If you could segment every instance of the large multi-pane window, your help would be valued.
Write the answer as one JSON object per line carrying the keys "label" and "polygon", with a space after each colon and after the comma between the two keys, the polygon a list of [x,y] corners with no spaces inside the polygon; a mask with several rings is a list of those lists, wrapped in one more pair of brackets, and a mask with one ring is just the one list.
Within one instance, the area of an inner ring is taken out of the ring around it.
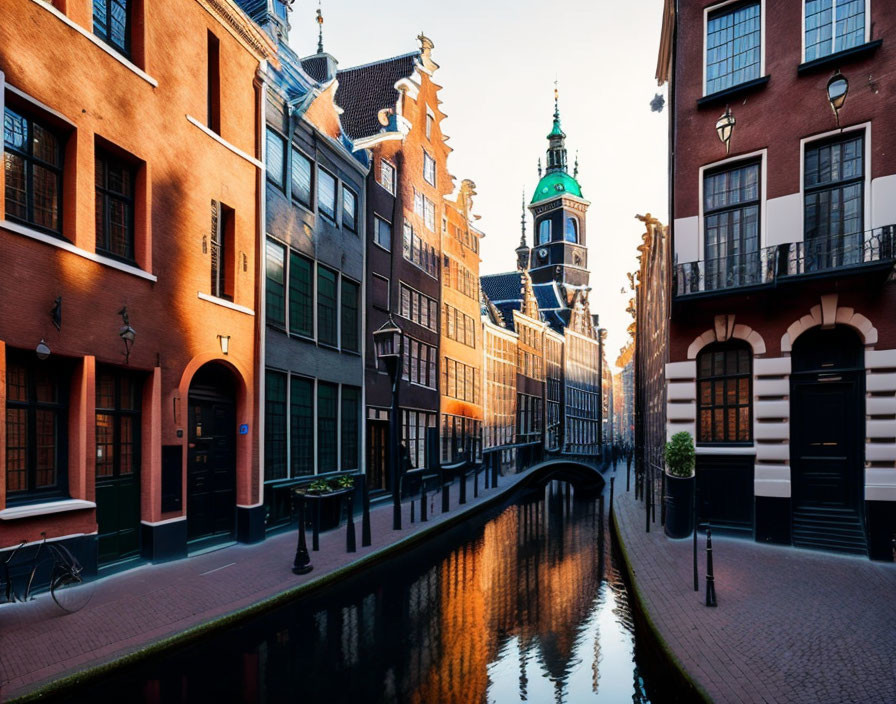
{"label": "large multi-pane window", "polygon": [[710,344],[700,352],[697,359],[698,407],[698,424],[697,441],[701,443],[727,443],[750,442],[752,438],[751,388],[752,368],[752,357],[750,347],[742,341]]}
{"label": "large multi-pane window", "polygon": [[341,348],[347,351],[360,352],[360,314],[359,310],[360,296],[360,285],[343,277],[341,283]]}
{"label": "large multi-pane window", "polygon": [[436,163],[434,158],[429,153],[424,150],[423,153],[423,175],[426,182],[434,186],[436,185]]}
{"label": "large multi-pane window", "polygon": [[425,467],[426,428],[436,427],[437,414],[418,411],[402,410],[402,437],[408,455],[408,459],[412,468]]}
{"label": "large multi-pane window", "polygon": [[287,478],[287,414],[286,410],[287,392],[287,377],[285,373],[267,370],[265,378],[265,480],[272,480]]}
{"label": "large multi-pane window", "polygon": [[442,374],[442,393],[447,396],[472,403],[479,403],[479,369],[449,358],[445,358]]}
{"label": "large multi-pane window", "polygon": [[285,148],[284,139],[276,132],[270,128],[266,129],[266,157],[267,179],[283,190],[284,184],[285,162]]}
{"label": "large multi-pane window", "polygon": [[710,13],[707,18],[706,37],[706,94],[711,94],[760,77],[761,59],[761,22],[759,1],[728,5]]}
{"label": "large multi-pane window", "polygon": [[759,253],[760,165],[758,161],[707,173],[704,177],[704,242],[706,289],[710,290],[756,282],[759,272]]}
{"label": "large multi-pane window", "polygon": [[466,417],[444,414],[442,418],[441,437],[442,461],[449,463],[457,462],[463,458],[465,453],[469,453],[469,458],[473,460],[481,459],[482,448],[481,421]]}
{"label": "large multi-pane window", "polygon": [[404,259],[416,265],[431,276],[438,278],[439,272],[439,264],[437,250],[417,234],[409,222],[405,220],[403,232],[403,255]]}
{"label": "large multi-pane window", "polygon": [[318,342],[334,347],[338,345],[337,326],[337,273],[322,266],[318,266],[318,274],[317,278],[318,294],[317,312],[318,316]]}
{"label": "large multi-pane window", "polygon": [[374,216],[374,242],[388,251],[391,251],[392,227],[390,223],[378,216]]}
{"label": "large multi-pane window", "polygon": [[104,151],[97,150],[95,162],[95,174],[96,196],[95,203],[96,247],[97,251],[122,259],[133,261],[135,252],[134,231],[134,175],[132,166],[120,158]]}
{"label": "large multi-pane window", "polygon": [[267,240],[266,245],[266,318],[268,323],[282,328],[286,328],[285,312],[286,314],[285,293],[286,251],[285,247],[271,240]]}
{"label": "large multi-pane window", "polygon": [[313,164],[311,160],[298,150],[293,148],[292,153],[291,176],[291,187],[293,197],[305,206],[310,208],[312,204]]}
{"label": "large multi-pane window", "polygon": [[128,55],[130,51],[130,41],[132,0],[93,0],[93,28],[94,34],[123,54]]}
{"label": "large multi-pane window", "polygon": [[805,265],[809,268],[823,268],[861,262],[863,253],[864,133],[858,132],[835,140],[807,145],[805,151],[804,178],[804,216],[806,260]]}
{"label": "large multi-pane window", "polygon": [[139,470],[140,454],[140,397],[139,386],[132,376],[110,369],[99,369],[96,376],[96,413],[95,417],[96,475],[97,480],[115,479],[135,474]]}
{"label": "large multi-pane window", "polygon": [[399,314],[403,317],[427,328],[434,331],[438,331],[438,303],[433,299],[411,288],[404,283],[400,283],[400,309]]}
{"label": "large multi-pane window", "polygon": [[338,391],[338,385],[319,381],[318,386],[317,408],[318,416],[317,420],[318,432],[318,472],[328,472],[337,470],[338,438],[338,405],[337,401]]}
{"label": "large multi-pane window", "polygon": [[[231,300],[233,287],[230,259],[233,255],[234,227],[234,210],[218,201],[212,199],[211,206],[210,251],[211,259],[211,295]],[[230,269],[231,275],[227,276]]]}
{"label": "large multi-pane window", "polygon": [[436,375],[437,359],[437,351],[435,347],[406,336],[404,341],[403,358],[403,369],[402,378],[411,383],[431,388],[436,388],[438,380]]}
{"label": "large multi-pane window", "polygon": [[459,262],[446,255],[443,262],[444,269],[443,276],[443,281],[450,287],[471,298],[478,301],[479,295],[479,286],[478,277],[469,269]]}
{"label": "large multi-pane window", "polygon": [[395,170],[392,164],[382,159],[381,158],[380,163],[379,178],[378,183],[390,193],[394,195],[395,191]]}
{"label": "large multi-pane window", "polygon": [[6,108],[4,114],[5,211],[7,218],[34,226],[55,233],[61,232],[62,156],[61,141],[54,131],[37,121]]}
{"label": "large multi-pane window", "polygon": [[289,260],[289,329],[290,333],[307,337],[313,337],[313,261],[293,251],[290,251]]}
{"label": "large multi-pane window", "polygon": [[435,231],[435,203],[418,191],[414,190],[414,209],[416,214],[424,220],[424,224],[427,229],[433,232]]}
{"label": "large multi-pane window", "polygon": [[291,476],[296,477],[314,473],[314,446],[315,442],[314,425],[314,381],[308,377],[292,376],[290,382],[290,452]]}
{"label": "large multi-pane window", "polygon": [[865,40],[865,10],[866,0],[805,0],[805,61],[810,61],[863,44]]}
{"label": "large multi-pane window", "polygon": [[6,380],[6,490],[8,502],[40,498],[46,495],[61,494],[65,488],[66,480],[65,459],[67,420],[64,371],[50,361],[39,361],[32,354],[9,355],[7,359]]}
{"label": "large multi-pane window", "polygon": [[360,465],[360,415],[361,409],[360,396],[360,389],[355,387],[343,386],[341,397],[341,470],[348,470],[358,469]]}
{"label": "large multi-pane window", "polygon": [[477,323],[473,318],[446,303],[443,307],[443,334],[450,339],[460,342],[471,347],[476,347],[476,331]]}
{"label": "large multi-pane window", "polygon": [[318,169],[318,208],[320,212],[332,220],[336,221],[336,205],[337,183],[335,177],[322,169]]}

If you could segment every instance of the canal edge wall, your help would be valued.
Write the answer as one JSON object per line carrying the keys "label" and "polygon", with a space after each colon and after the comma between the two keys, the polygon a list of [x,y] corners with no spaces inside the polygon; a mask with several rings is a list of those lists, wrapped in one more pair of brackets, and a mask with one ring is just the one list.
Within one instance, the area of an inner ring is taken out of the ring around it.
{"label": "canal edge wall", "polygon": [[[255,603],[189,627],[170,635],[153,640],[105,661],[36,685],[36,687],[6,699],[0,688],[0,701],[10,704],[31,702],[61,695],[64,689],[74,686],[82,686],[113,671],[136,664],[143,660],[182,647],[296,599],[308,596],[343,578],[385,561],[417,546],[435,533],[449,529],[474,515],[486,510],[517,491],[554,474],[561,465],[569,465],[570,462],[557,460],[540,463],[518,474],[500,478],[508,481],[506,486],[499,486],[496,491],[481,489],[479,498],[472,498],[472,486],[468,477],[468,502],[460,511],[454,510],[443,517],[437,513],[423,528],[419,519],[414,525],[418,527],[414,532],[308,581],[262,599]],[[591,466],[592,479],[598,477],[603,481],[602,471]],[[391,518],[391,504],[375,510],[388,511]],[[483,496],[482,491],[494,491],[492,495]],[[266,543],[259,543],[257,547],[262,548]],[[409,505],[403,504],[403,511]]]}
{"label": "canal edge wall", "polygon": [[712,704],[713,700],[700,682],[690,674],[660,630],[648,607],[642,589],[639,585],[628,549],[623,540],[617,521],[615,506],[611,504],[610,511],[610,525],[612,540],[618,551],[624,571],[624,578],[632,598],[633,617],[644,625],[652,642],[651,653],[657,655],[662,659],[661,666],[694,700]]}

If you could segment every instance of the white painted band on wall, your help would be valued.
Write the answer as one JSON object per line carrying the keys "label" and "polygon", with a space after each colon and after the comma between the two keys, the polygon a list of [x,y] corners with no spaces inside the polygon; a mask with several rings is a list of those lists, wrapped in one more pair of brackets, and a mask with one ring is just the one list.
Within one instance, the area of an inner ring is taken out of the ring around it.
{"label": "white painted band on wall", "polygon": [[790,414],[790,405],[789,401],[783,400],[757,400],[754,404],[754,416],[757,420],[776,419],[788,419]]}
{"label": "white painted band on wall", "polygon": [[667,434],[667,440],[672,438],[671,437],[675,434],[682,431],[690,433],[692,437],[696,436],[696,423],[673,422],[669,421],[666,426]]}
{"label": "white painted band on wall", "polygon": [[868,373],[866,380],[866,390],[869,392],[896,392],[896,373]]}
{"label": "white painted band on wall", "polygon": [[667,381],[680,380],[694,380],[696,377],[696,361],[685,361],[669,363],[665,364],[665,377]]}
{"label": "white painted band on wall", "polygon": [[757,461],[789,461],[790,457],[790,447],[789,443],[782,443],[758,443],[756,446],[756,455]]}
{"label": "white painted band on wall", "polygon": [[690,422],[694,422],[696,417],[696,403],[692,401],[687,403],[667,403],[667,417],[669,421],[676,422],[681,421]]}
{"label": "white painted band on wall", "polygon": [[791,357],[770,357],[766,358],[760,358],[754,359],[754,376],[788,376],[791,372]]}
{"label": "white painted band on wall", "polygon": [[786,498],[790,498],[791,494],[791,482],[788,480],[764,479],[758,479],[754,478],[754,496],[761,497]]}
{"label": "white painted band on wall", "polygon": [[866,437],[874,439],[896,439],[896,419],[890,420],[869,420],[866,420]]}
{"label": "white painted band on wall", "polygon": [[752,456],[757,452],[753,445],[748,446],[721,447],[719,446],[697,446],[695,449],[697,455],[716,456]]}
{"label": "white painted band on wall", "polygon": [[875,369],[896,368],[896,349],[888,349],[884,350],[870,350],[865,353],[865,363],[866,369]]}
{"label": "white painted band on wall", "polygon": [[896,486],[885,486],[867,485],[866,483],[865,492],[865,501],[886,501],[891,502],[896,501]]}
{"label": "white painted band on wall", "polygon": [[866,443],[865,448],[865,459],[869,462],[896,462],[896,444],[890,443]]}
{"label": "white painted band on wall", "polygon": [[789,440],[789,422],[771,422],[769,423],[754,423],[754,436],[757,441],[770,440]]}
{"label": "white painted band on wall", "polygon": [[789,395],[790,391],[790,384],[789,379],[755,379],[754,384],[753,393],[755,397],[784,397]]}
{"label": "white painted band on wall", "polygon": [[667,390],[667,401],[696,401],[696,384],[693,382],[679,382],[677,383],[669,383]]}
{"label": "white painted band on wall", "polygon": [[870,397],[866,398],[866,412],[869,416],[896,415],[896,396],[890,396],[888,397]]}

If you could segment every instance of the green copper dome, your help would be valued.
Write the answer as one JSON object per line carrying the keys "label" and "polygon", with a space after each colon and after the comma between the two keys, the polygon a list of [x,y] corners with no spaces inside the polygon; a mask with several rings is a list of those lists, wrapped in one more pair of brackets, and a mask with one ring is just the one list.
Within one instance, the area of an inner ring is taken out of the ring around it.
{"label": "green copper dome", "polygon": [[530,203],[533,203],[566,194],[582,198],[581,188],[577,180],[564,171],[554,171],[546,173],[540,180]]}

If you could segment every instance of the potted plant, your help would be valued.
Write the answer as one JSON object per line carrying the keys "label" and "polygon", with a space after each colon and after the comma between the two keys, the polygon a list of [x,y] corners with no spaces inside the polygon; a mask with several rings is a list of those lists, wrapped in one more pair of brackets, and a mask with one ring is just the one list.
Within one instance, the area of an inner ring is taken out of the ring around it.
{"label": "potted plant", "polygon": [[354,489],[355,477],[349,473],[329,478],[318,478],[309,483],[301,492],[308,498],[317,501],[311,505],[309,518],[313,521],[316,514],[318,517],[320,530],[329,530],[337,527],[341,519],[343,498]]}
{"label": "potted plant", "polygon": [[671,538],[684,538],[689,536],[693,529],[693,506],[695,491],[695,449],[692,436],[685,431],[674,434],[664,449],[666,491],[665,498],[666,505],[665,534]]}

